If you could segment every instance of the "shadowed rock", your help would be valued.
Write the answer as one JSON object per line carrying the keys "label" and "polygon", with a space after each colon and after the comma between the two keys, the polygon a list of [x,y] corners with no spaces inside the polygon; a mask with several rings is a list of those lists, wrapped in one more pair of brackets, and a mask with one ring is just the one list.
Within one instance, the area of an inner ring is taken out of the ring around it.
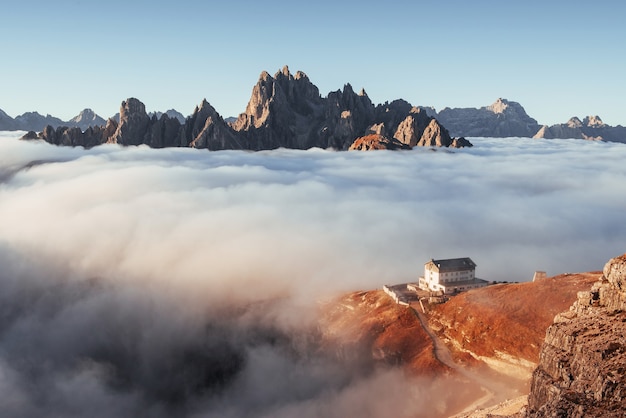
{"label": "shadowed rock", "polygon": [[526,417],[584,417],[589,416],[622,417],[626,408],[626,302],[626,255],[611,260],[605,265],[602,277],[590,290],[578,292],[578,299],[568,311],[557,315],[553,324],[548,328],[541,352],[539,365],[533,374]]}

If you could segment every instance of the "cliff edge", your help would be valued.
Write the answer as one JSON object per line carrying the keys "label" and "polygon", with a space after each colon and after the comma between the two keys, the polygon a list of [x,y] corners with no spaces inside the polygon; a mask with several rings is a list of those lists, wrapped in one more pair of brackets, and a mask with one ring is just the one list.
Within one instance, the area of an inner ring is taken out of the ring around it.
{"label": "cliff edge", "polygon": [[608,261],[603,270],[603,274],[589,291],[579,291],[577,300],[568,311],[558,314],[547,331],[540,355],[539,364],[533,374],[525,417],[623,417],[626,408],[626,254]]}

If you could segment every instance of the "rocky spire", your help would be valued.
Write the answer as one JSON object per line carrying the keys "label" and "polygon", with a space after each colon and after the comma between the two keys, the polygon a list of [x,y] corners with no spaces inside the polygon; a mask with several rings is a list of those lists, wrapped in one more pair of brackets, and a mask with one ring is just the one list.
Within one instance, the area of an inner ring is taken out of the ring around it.
{"label": "rocky spire", "polygon": [[184,138],[181,142],[185,145],[196,148],[204,148],[212,150],[237,149],[245,149],[239,137],[212,106],[211,106],[205,98],[188,120],[184,128]]}
{"label": "rocky spire", "polygon": [[121,103],[120,112],[120,122],[115,133],[108,140],[109,143],[116,143],[124,145],[139,145],[145,143],[145,139],[150,123],[150,119],[146,112],[144,103],[135,98],[130,98]]}

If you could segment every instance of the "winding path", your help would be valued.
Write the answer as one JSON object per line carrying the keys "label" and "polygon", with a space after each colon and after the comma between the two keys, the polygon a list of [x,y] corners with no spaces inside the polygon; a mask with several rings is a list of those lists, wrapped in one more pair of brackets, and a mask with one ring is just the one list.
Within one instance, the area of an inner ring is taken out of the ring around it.
{"label": "winding path", "polygon": [[495,383],[481,376],[477,373],[470,371],[454,362],[450,351],[440,339],[436,335],[428,325],[427,320],[424,315],[419,309],[419,303],[409,305],[417,317],[422,327],[432,340],[433,344],[433,353],[435,358],[443,364],[449,367],[470,380],[474,381],[479,384],[486,395],[478,399],[458,414],[456,416],[462,416],[475,410],[485,406],[495,398],[495,394],[500,391]]}

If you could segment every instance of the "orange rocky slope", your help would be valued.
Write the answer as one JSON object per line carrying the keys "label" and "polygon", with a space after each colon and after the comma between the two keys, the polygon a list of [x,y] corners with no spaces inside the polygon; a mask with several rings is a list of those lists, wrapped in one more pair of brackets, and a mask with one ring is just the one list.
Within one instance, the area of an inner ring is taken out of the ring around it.
{"label": "orange rocky slope", "polygon": [[470,291],[453,297],[445,304],[427,306],[426,317],[429,325],[450,350],[457,366],[452,369],[435,358],[434,344],[412,309],[396,304],[382,291],[355,292],[322,306],[323,317],[320,323],[323,344],[336,350],[338,355],[348,358],[354,353],[369,356],[373,362],[401,366],[411,375],[431,378],[433,387],[445,388],[454,385],[457,395],[445,409],[431,416],[449,416],[454,412],[488,406],[525,392],[547,329],[556,314],[568,308],[576,298],[577,292],[589,289],[601,273],[566,274],[531,283],[500,284]]}
{"label": "orange rocky slope", "polygon": [[509,284],[498,284],[460,294],[451,298],[447,303],[430,307],[428,311],[429,324],[447,344],[457,357],[465,357],[469,354],[476,359],[483,361],[499,372],[527,380],[539,359],[539,351],[545,336],[546,330],[558,313],[567,309],[576,299],[577,292],[588,289],[600,277],[601,271],[589,273],[565,274],[532,282]]}

